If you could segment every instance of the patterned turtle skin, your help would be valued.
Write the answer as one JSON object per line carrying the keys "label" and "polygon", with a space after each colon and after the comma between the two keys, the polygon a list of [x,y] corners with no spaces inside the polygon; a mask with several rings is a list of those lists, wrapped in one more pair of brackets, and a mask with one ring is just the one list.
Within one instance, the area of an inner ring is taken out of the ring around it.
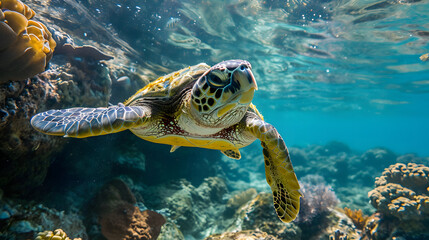
{"label": "patterned turtle skin", "polygon": [[250,63],[243,60],[227,60],[219,63],[211,67],[203,63],[177,71],[159,78],[143,88],[126,101],[117,105],[106,108],[74,108],[58,110],[51,110],[37,114],[31,120],[32,127],[45,134],[68,137],[82,138],[113,133],[128,129],[141,138],[151,142],[172,145],[171,152],[181,146],[205,148],[219,150],[228,157],[235,159],[241,159],[239,149],[246,146],[259,139],[263,148],[266,179],[272,190],[275,210],[279,218],[285,222],[289,222],[296,218],[299,211],[301,193],[299,184],[293,169],[286,145],[279,133],[271,124],[265,122],[262,116],[251,102],[257,85],[252,72]]}

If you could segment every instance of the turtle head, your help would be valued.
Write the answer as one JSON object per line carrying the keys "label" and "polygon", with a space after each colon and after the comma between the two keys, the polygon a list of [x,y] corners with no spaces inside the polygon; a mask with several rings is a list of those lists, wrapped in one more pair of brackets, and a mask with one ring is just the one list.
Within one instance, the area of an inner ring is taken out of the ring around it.
{"label": "turtle head", "polygon": [[219,127],[223,128],[228,127],[238,122],[242,119],[250,104],[253,98],[254,91],[258,88],[252,72],[250,63],[243,60],[227,60],[219,63],[213,66],[200,77],[194,85],[192,89],[191,104],[191,113],[196,120],[201,124],[205,126]]}

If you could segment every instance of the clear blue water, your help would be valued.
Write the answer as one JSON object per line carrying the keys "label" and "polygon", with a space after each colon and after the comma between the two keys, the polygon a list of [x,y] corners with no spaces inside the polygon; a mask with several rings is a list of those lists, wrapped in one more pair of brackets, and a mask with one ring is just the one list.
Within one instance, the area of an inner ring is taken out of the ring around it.
{"label": "clear blue water", "polygon": [[169,63],[166,59],[187,64],[202,62],[214,63],[231,58],[247,59],[252,63],[260,90],[256,93],[254,101],[267,120],[277,126],[289,145],[322,144],[332,140],[342,141],[359,151],[378,146],[384,146],[398,153],[414,152],[425,156],[429,155],[429,61],[423,62],[418,58],[429,51],[429,1],[222,1],[194,1],[186,0],[177,5],[170,5],[167,0],[160,11],[154,14],[152,24],[155,37],[174,48],[162,52],[164,63]]}

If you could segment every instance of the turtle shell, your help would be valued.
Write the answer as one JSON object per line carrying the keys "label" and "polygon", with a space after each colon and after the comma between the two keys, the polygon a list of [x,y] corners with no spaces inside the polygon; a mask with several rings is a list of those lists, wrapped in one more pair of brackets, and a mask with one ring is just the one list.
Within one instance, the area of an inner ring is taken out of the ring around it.
{"label": "turtle shell", "polygon": [[211,67],[204,63],[200,63],[200,64],[193,66],[188,67],[161,77],[150,83],[138,91],[126,101],[125,100],[124,105],[133,105],[133,103],[142,98],[153,97],[160,98],[164,97],[169,100],[171,97],[176,95],[181,89],[188,86],[194,82]]}

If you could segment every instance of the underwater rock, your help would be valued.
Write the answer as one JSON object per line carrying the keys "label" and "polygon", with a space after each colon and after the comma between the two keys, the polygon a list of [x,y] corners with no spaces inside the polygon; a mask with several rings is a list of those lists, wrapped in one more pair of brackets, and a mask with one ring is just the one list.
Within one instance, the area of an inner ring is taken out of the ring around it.
{"label": "underwater rock", "polygon": [[82,58],[95,61],[107,60],[111,60],[115,57],[105,54],[96,48],[96,47],[88,45],[79,46],[75,46],[71,44],[67,43],[63,44],[65,45],[59,46],[57,47],[56,54],[63,54],[72,57],[78,58]]}
{"label": "underwater rock", "polygon": [[381,177],[376,178],[376,188],[368,193],[371,203],[379,212],[396,217],[402,220],[408,220],[421,221],[429,218],[429,167],[422,165],[411,163],[406,164],[398,163],[391,166],[384,171]]}
{"label": "underwater rock", "polygon": [[53,69],[46,72],[43,74],[50,80],[49,82],[56,87],[56,91],[60,97],[61,108],[64,108],[74,106],[99,107],[101,106],[105,107],[108,103],[111,90],[111,81],[109,75],[109,71],[105,65],[78,61],[72,61],[70,62],[62,62],[60,65],[53,67]]}
{"label": "underwater rock", "polygon": [[257,191],[254,188],[250,188],[246,190],[241,192],[240,192],[233,196],[229,199],[226,205],[225,211],[225,215],[230,216],[234,214],[237,209],[252,199],[257,195]]}
{"label": "underwater rock", "polygon": [[340,240],[353,239],[359,239],[360,232],[355,226],[351,219],[341,211],[335,207],[330,213],[322,222],[314,223],[320,226],[318,228],[322,230],[311,233],[310,231],[315,228],[313,227],[309,228],[301,227],[305,233],[303,239],[331,239],[331,236],[335,239],[336,235]]}
{"label": "underwater rock", "polygon": [[96,205],[95,203],[96,208],[95,210],[100,216],[110,209],[114,209],[116,205],[121,204],[129,204],[133,206],[136,202],[135,197],[127,185],[122,180],[118,179],[114,179],[104,185],[101,190],[97,194],[95,199]]}
{"label": "underwater rock", "polygon": [[50,109],[71,107],[76,105],[95,106],[107,106],[111,87],[108,69],[103,65],[90,65],[80,62],[65,62],[60,66],[52,64],[50,69],[26,81],[11,82],[0,85],[0,141],[4,144],[0,144],[0,154],[4,157],[0,159],[1,166],[0,171],[0,185],[7,193],[22,195],[28,192],[32,188],[41,184],[46,175],[47,169],[51,161],[50,156],[59,151],[67,139],[57,137],[47,136],[36,131],[30,126],[30,118],[39,111]]}
{"label": "underwater rock", "polygon": [[53,54],[56,44],[46,26],[40,22],[31,19],[35,14],[35,12],[19,0],[4,0],[0,2],[0,35],[2,36],[0,42],[0,84],[11,81],[23,80],[44,71]]}
{"label": "underwater rock", "polygon": [[234,232],[244,230],[252,230],[257,229],[273,236],[279,239],[294,240],[301,239],[301,229],[294,223],[284,223],[279,220],[274,210],[272,203],[272,194],[268,193],[259,193],[256,197],[239,208],[235,214],[233,223],[227,229],[228,232]]}
{"label": "underwater rock", "polygon": [[160,234],[157,239],[158,240],[172,240],[170,239],[179,240],[185,240],[185,238],[181,231],[180,230],[176,225],[175,223],[171,221],[167,221],[161,228],[161,230]]}
{"label": "underwater rock", "polygon": [[38,108],[44,105],[49,107],[58,103],[59,96],[54,87],[47,82],[39,78],[34,78],[31,80],[23,81],[0,85],[0,109],[7,117],[2,119],[0,126],[0,140],[2,143],[0,146],[0,166],[0,187],[2,187],[6,194],[13,194],[22,195],[28,192],[32,188],[41,184],[45,178],[50,161],[49,156],[61,149],[64,139],[48,137],[43,134],[34,131],[30,124],[30,117],[35,114]]}
{"label": "underwater rock", "polygon": [[189,235],[197,239],[205,237],[214,232],[218,232],[219,228],[223,229],[221,218],[225,207],[225,201],[223,197],[227,192],[227,187],[223,179],[216,177],[210,177],[205,179],[198,187],[193,186],[191,183],[185,180],[173,181],[167,184],[163,184],[145,189],[141,194],[144,196],[153,196],[145,200],[145,205],[153,209],[160,209],[167,218],[173,221],[184,235]]}
{"label": "underwater rock", "polygon": [[34,205],[33,203],[8,199],[4,199],[3,201],[0,201],[0,212],[7,213],[9,217],[0,220],[0,239],[33,239],[37,233],[46,229],[55,229],[60,228],[64,229],[73,236],[78,236],[85,240],[88,239],[85,228],[79,215],[75,213],[67,213],[43,206],[42,204]]}
{"label": "underwater rock", "polygon": [[244,231],[234,232],[230,232],[219,234],[210,235],[210,236],[204,239],[205,240],[258,240],[262,239],[267,240],[278,240],[275,237],[264,232],[255,230],[246,230]]}
{"label": "underwater rock", "polygon": [[96,211],[99,217],[99,222],[101,226],[101,231],[104,237],[110,240],[127,239],[156,239],[160,233],[162,225],[166,222],[165,218],[159,213],[149,210],[142,211],[137,207],[135,206],[136,200],[130,189],[128,187],[122,180],[115,179],[105,185],[96,196]]}

